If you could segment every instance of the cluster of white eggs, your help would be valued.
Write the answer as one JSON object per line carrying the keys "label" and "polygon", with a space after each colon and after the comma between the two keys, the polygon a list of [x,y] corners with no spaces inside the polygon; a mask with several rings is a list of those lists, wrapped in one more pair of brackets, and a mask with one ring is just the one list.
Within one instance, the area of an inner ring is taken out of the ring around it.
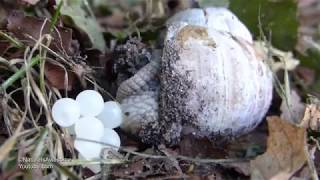
{"label": "cluster of white eggs", "polygon": [[[105,148],[109,148],[117,151],[120,146],[120,138],[116,131],[112,129],[120,126],[123,116],[121,109],[120,104],[114,101],[104,102],[103,98],[97,91],[91,90],[85,90],[78,94],[75,100],[70,98],[62,98],[55,102],[52,108],[52,116],[55,122],[60,126],[66,128],[73,129],[77,139],[74,142],[74,146],[79,153],[79,157],[88,160],[100,159],[101,150]],[[93,171],[98,171],[97,168],[88,168],[96,170]]]}

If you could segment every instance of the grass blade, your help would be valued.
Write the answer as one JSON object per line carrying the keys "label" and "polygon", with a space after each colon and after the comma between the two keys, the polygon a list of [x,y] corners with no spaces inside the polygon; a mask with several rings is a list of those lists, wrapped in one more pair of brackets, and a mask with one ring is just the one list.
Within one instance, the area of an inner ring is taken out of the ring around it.
{"label": "grass blade", "polygon": [[29,64],[26,66],[24,66],[16,72],[10,77],[5,81],[2,83],[0,88],[3,90],[5,90],[12,85],[12,84],[25,75],[26,71],[27,70],[36,65],[40,62],[40,58],[41,57],[37,56],[33,58],[32,57],[30,64]]}

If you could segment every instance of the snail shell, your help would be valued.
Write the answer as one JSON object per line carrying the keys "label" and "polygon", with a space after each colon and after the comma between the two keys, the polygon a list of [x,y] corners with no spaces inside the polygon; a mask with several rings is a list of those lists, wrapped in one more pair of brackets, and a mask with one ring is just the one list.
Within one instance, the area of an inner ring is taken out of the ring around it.
{"label": "snail shell", "polygon": [[[272,96],[272,73],[266,64],[256,55],[251,35],[245,26],[229,11],[223,8],[209,8],[205,9],[191,9],[179,13],[169,20],[167,34],[164,44],[163,54],[160,63],[156,61],[152,62],[139,71],[135,76],[120,85],[117,96],[122,102],[124,110],[127,114],[123,128],[131,132],[138,133],[144,141],[153,143],[163,140],[168,144],[177,144],[182,134],[192,134],[198,137],[207,137],[211,138],[225,136],[234,137],[245,133],[256,127],[262,120],[269,108]],[[147,84],[155,84],[161,89],[153,88]],[[137,123],[133,129],[132,123]],[[148,73],[142,72],[148,70]]]}

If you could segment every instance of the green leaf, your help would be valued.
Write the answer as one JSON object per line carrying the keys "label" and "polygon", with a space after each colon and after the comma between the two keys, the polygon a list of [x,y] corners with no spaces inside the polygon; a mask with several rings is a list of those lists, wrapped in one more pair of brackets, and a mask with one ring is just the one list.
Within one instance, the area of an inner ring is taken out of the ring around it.
{"label": "green leaf", "polygon": [[201,8],[202,7],[208,7],[212,6],[219,7],[227,7],[229,4],[229,0],[200,0],[198,1]]}
{"label": "green leaf", "polygon": [[260,23],[265,36],[268,37],[271,32],[271,41],[274,46],[280,49],[285,50],[293,50],[297,40],[298,25],[297,14],[297,4],[295,0],[254,0],[250,1],[244,0],[231,0],[229,7],[246,25],[252,33],[256,36],[260,36],[260,29],[259,25]]}
{"label": "green leaf", "polygon": [[[86,33],[88,36],[91,42],[93,48],[100,50],[101,52],[105,52],[105,41],[103,35],[101,31],[101,28],[94,17],[88,15],[88,14],[83,7],[84,7],[84,2],[81,0],[70,0],[68,1],[64,1],[64,2],[61,8],[60,13],[65,16],[67,16],[71,18],[75,26]],[[57,3],[59,3],[59,0],[57,0]]]}

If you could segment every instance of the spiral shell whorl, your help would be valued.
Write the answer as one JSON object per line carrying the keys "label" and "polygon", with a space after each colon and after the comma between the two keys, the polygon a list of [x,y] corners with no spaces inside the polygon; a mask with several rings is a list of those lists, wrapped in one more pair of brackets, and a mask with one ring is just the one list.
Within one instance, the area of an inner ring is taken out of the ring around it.
{"label": "spiral shell whorl", "polygon": [[[212,139],[219,136],[227,136],[234,137],[245,133],[251,130],[261,122],[270,105],[272,96],[272,74],[268,66],[255,54],[255,50],[252,44],[253,40],[249,31],[229,10],[220,8],[208,8],[204,9],[192,9],[181,12],[168,21],[168,28],[161,61],[144,67],[133,77],[121,84],[116,97],[123,101],[126,110],[133,113],[127,116],[127,124],[122,127],[139,135],[145,141],[158,143],[160,138],[167,144],[176,144],[184,133],[191,133],[198,137],[208,137]],[[150,83],[155,81],[160,84],[158,89],[150,91]],[[144,101],[152,102],[150,108],[144,106]],[[134,127],[128,124],[138,122]]]}

